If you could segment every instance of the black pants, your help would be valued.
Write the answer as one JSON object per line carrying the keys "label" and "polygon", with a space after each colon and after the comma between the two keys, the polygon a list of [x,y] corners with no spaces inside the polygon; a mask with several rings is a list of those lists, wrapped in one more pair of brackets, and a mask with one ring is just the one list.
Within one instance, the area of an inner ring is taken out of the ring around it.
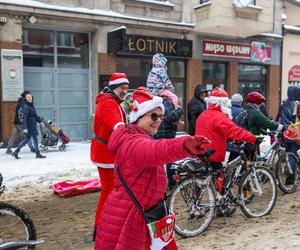
{"label": "black pants", "polygon": [[168,183],[168,187],[170,190],[176,185],[176,181],[173,178],[173,176],[176,170],[175,169],[171,169],[172,164],[168,163],[170,164],[166,164],[166,168]]}

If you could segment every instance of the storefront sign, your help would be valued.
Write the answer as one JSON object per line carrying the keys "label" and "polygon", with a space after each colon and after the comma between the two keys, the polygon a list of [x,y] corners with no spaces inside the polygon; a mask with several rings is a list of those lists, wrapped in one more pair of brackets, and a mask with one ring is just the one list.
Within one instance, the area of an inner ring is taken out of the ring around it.
{"label": "storefront sign", "polygon": [[269,63],[271,62],[271,54],[272,48],[271,46],[267,46],[264,42],[252,42],[251,45],[251,60],[252,62]]}
{"label": "storefront sign", "polygon": [[17,101],[23,91],[23,59],[22,50],[17,50],[1,49],[1,60],[2,82],[2,101]]}
{"label": "storefront sign", "polygon": [[250,59],[251,53],[251,48],[250,44],[239,43],[211,40],[203,39],[202,41],[203,51],[203,55],[206,56],[227,57]]}
{"label": "storefront sign", "polygon": [[289,83],[294,82],[300,82],[300,65],[294,65],[289,71],[288,75],[288,79]]}
{"label": "storefront sign", "polygon": [[147,36],[143,36],[130,34],[126,34],[126,29],[119,29],[108,34],[108,52],[112,52],[118,54],[143,55],[152,55],[156,53],[161,53],[166,56],[183,57],[192,57],[192,40],[175,39],[158,37]]}

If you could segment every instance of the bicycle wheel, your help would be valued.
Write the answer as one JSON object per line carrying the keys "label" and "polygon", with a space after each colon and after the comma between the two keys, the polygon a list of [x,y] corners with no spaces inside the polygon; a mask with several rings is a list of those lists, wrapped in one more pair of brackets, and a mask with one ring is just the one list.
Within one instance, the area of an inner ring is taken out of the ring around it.
{"label": "bicycle wheel", "polygon": [[[0,202],[0,244],[1,244],[13,241],[36,240],[36,229],[31,219],[25,211],[11,204],[4,202]],[[35,245],[30,247],[23,248],[21,249],[26,249],[30,250],[35,249]]]}
{"label": "bicycle wheel", "polygon": [[251,169],[242,177],[239,188],[240,203],[240,207],[245,216],[250,218],[255,217],[261,217],[266,215],[270,213],[275,205],[277,198],[277,188],[276,181],[271,171],[264,167],[258,167]]}
{"label": "bicycle wheel", "polygon": [[200,234],[205,231],[210,224],[214,216],[215,210],[215,196],[213,191],[210,185],[204,184],[204,180],[197,178],[191,178],[189,179],[185,179],[179,182],[174,188],[171,193],[169,205],[170,209],[174,214],[176,218],[175,232],[182,237],[192,237]]}
{"label": "bicycle wheel", "polygon": [[[276,178],[278,181],[278,185],[282,192],[287,193],[293,193],[296,189],[298,185],[299,179],[298,181],[299,175],[299,161],[298,157],[294,154],[290,152],[286,152],[283,156],[278,159],[278,161],[276,165],[276,169],[275,174],[276,174]],[[295,164],[294,167],[295,170],[293,172],[293,164]]]}

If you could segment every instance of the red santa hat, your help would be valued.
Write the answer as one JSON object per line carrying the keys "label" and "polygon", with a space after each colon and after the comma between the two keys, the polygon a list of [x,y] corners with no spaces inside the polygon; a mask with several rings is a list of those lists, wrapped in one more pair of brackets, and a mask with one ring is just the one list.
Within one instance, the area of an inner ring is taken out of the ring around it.
{"label": "red santa hat", "polygon": [[213,104],[217,106],[226,107],[231,107],[231,102],[228,94],[224,89],[217,87],[213,89],[210,94],[206,99],[207,106],[208,105]]}
{"label": "red santa hat", "polygon": [[144,87],[140,87],[133,92],[132,97],[133,102],[131,106],[132,111],[130,113],[130,123],[134,123],[135,122],[142,116],[148,112],[156,108],[160,108],[164,114],[165,109],[163,103],[162,104],[163,99],[162,98],[157,96],[153,96],[149,93],[147,91]]}
{"label": "red santa hat", "polygon": [[109,81],[109,86],[111,90],[112,90],[120,86],[125,84],[128,85],[129,85],[129,81],[127,75],[124,73],[114,73],[110,76]]}

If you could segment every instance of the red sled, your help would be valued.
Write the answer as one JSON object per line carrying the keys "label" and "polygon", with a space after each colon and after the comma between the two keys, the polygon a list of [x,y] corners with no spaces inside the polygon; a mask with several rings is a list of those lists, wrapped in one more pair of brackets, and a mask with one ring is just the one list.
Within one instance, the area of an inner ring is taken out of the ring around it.
{"label": "red sled", "polygon": [[83,181],[77,181],[75,182],[71,180],[68,180],[56,183],[50,186],[51,189],[53,189],[54,193],[61,197],[65,198],[82,194],[99,191],[101,189],[101,185],[99,179],[91,179],[93,180]]}

